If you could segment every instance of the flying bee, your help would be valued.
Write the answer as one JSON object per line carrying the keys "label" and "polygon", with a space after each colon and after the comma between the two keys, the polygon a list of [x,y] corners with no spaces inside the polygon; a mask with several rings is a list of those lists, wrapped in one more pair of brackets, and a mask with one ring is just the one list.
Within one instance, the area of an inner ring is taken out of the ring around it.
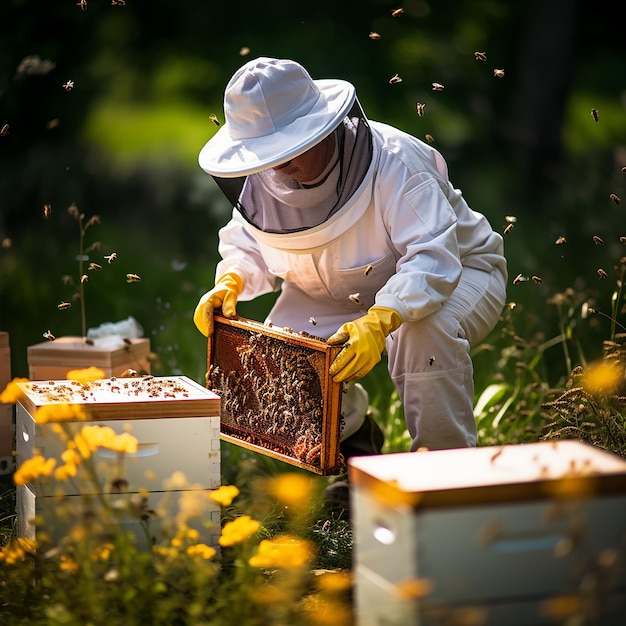
{"label": "flying bee", "polygon": [[598,111],[594,108],[592,108],[591,111],[591,115],[594,121],[597,122],[598,122],[599,118]]}
{"label": "flying bee", "polygon": [[219,127],[220,125],[220,123],[216,115],[215,114],[211,114],[209,117],[209,118],[215,125]]}
{"label": "flying bee", "polygon": [[375,32],[370,32],[369,34],[369,38],[373,40],[379,40],[381,39],[381,35],[379,33]]}
{"label": "flying bee", "polygon": [[82,11],[85,11],[87,8],[87,0],[79,0],[79,2],[75,3],[77,4],[75,5],[80,7]]}
{"label": "flying bee", "polygon": [[88,282],[89,278],[87,274],[83,274],[80,278],[81,285],[87,282]]}
{"label": "flying bee", "polygon": [[63,84],[63,88],[68,92],[72,90],[74,86],[74,81],[70,80]]}
{"label": "flying bee", "polygon": [[4,123],[0,129],[0,136],[6,136],[9,132],[9,125],[8,123]]}
{"label": "flying bee", "polygon": [[368,265],[365,269],[364,271],[364,275],[367,276],[372,272],[373,268],[373,266],[372,265]]}
{"label": "flying bee", "polygon": [[441,84],[437,82],[433,82],[432,85],[432,90],[435,91],[442,91],[444,88],[445,87]]}
{"label": "flying bee", "polygon": [[54,341],[56,338],[49,329],[47,331],[43,333],[43,337],[48,340],[50,341]]}
{"label": "flying bee", "polygon": [[485,52],[481,52],[477,51],[474,53],[475,59],[475,60],[484,61],[488,60],[487,59],[487,56]]}
{"label": "flying bee", "polygon": [[420,103],[422,102],[419,102],[415,105],[417,109],[417,113],[420,117],[424,117],[424,107],[427,105]]}
{"label": "flying bee", "polygon": [[513,215],[509,215],[505,216],[505,221],[510,224],[516,223],[517,221],[517,217]]}
{"label": "flying bee", "polygon": [[543,281],[544,280],[540,277],[536,275],[532,275],[532,280],[537,284],[541,284]]}
{"label": "flying bee", "polygon": [[604,245],[604,240],[600,237],[596,235],[594,235],[593,238],[594,243],[597,245]]}
{"label": "flying bee", "polygon": [[625,236],[621,236],[619,239],[622,244],[626,245],[626,238]]}
{"label": "flying bee", "polygon": [[309,321],[313,326],[317,325],[317,322],[314,317],[311,316],[309,319]]}
{"label": "flying bee", "polygon": [[437,358],[433,355],[431,355],[428,361],[429,366],[432,366],[436,359]]}
{"label": "flying bee", "polygon": [[616,205],[619,205],[621,200],[620,199],[616,194],[612,193],[611,193],[609,197]]}
{"label": "flying bee", "polygon": [[494,68],[494,77],[500,78],[504,77],[505,73],[504,69],[502,69]]}
{"label": "flying bee", "polygon": [[398,17],[404,13],[404,9],[402,8],[398,8],[393,10],[392,10],[391,14],[393,18]]}
{"label": "flying bee", "polygon": [[44,204],[43,208],[43,212],[44,218],[46,218],[50,217],[52,210],[52,208],[50,204]]}
{"label": "flying bee", "polygon": [[240,56],[245,56],[249,54],[250,52],[250,48],[245,46],[241,48],[239,52]]}
{"label": "flying bee", "polygon": [[68,309],[72,306],[71,303],[64,301],[63,301],[57,305],[58,310],[64,310]]}
{"label": "flying bee", "polygon": [[517,306],[518,305],[514,302],[512,301],[508,304],[508,308],[511,310],[515,310],[515,309]]}
{"label": "flying bee", "polygon": [[567,239],[563,236],[558,236],[555,242],[556,245],[560,245],[566,243]]}
{"label": "flying bee", "polygon": [[90,270],[92,270],[97,271],[102,270],[102,266],[99,264],[94,262],[90,262],[88,268]]}
{"label": "flying bee", "polygon": [[348,296],[350,300],[351,301],[356,304],[361,304],[360,297],[359,299],[360,293],[353,293],[355,294],[351,294]]}
{"label": "flying bee", "polygon": [[397,73],[393,76],[393,77],[389,79],[389,84],[397,84],[401,82],[402,82],[402,80]]}
{"label": "flying bee", "polygon": [[117,259],[117,254],[118,253],[114,252],[109,255],[105,255],[104,257],[107,261],[109,265],[110,264]]}
{"label": "flying bee", "polygon": [[127,273],[126,275],[127,281],[128,283],[135,282],[140,282],[142,278],[138,275],[133,273]]}
{"label": "flying bee", "polygon": [[434,139],[432,135],[428,134],[426,134],[425,137],[428,143],[434,143],[435,140]]}
{"label": "flying bee", "polygon": [[504,235],[508,235],[513,229],[515,225],[513,223],[509,223],[505,228],[503,232]]}
{"label": "flying bee", "polygon": [[607,279],[608,277],[608,275],[606,271],[602,268],[598,268],[597,271],[597,273],[600,279]]}
{"label": "flying bee", "polygon": [[519,273],[513,280],[513,285],[516,285],[529,279],[522,274],[523,273]]}

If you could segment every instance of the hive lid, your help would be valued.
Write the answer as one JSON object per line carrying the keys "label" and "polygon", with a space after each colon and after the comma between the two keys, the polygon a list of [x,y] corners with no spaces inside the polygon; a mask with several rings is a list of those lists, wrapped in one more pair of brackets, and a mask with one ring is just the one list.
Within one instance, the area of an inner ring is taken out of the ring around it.
{"label": "hive lid", "polygon": [[107,378],[84,383],[66,380],[27,382],[18,383],[19,388],[24,392],[24,396],[19,402],[33,415],[36,409],[45,405],[72,404],[80,405],[87,411],[89,421],[102,420],[155,418],[164,417],[202,417],[219,415],[220,401],[219,396],[185,376],[158,377],[152,376],[139,376],[130,378]]}
{"label": "hive lid", "polygon": [[351,483],[368,491],[385,504],[420,508],[467,505],[494,502],[527,500],[553,497],[576,498],[612,493],[626,493],[626,461],[618,456],[585,443],[573,440],[411,453],[403,453],[366,457],[351,458],[348,463]]}

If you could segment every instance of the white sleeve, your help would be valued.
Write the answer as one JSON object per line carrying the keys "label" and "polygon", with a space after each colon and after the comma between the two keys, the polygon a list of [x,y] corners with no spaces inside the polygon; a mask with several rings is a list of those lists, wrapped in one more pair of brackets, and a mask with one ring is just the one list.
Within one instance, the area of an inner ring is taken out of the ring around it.
{"label": "white sleeve", "polygon": [[414,321],[427,316],[436,311],[451,294],[458,283],[462,270],[457,233],[457,215],[436,178],[430,174],[420,173],[412,176],[404,182],[396,180],[396,185],[383,183],[378,191],[386,226],[397,255],[396,272],[376,295],[376,304],[397,310],[403,319]]}
{"label": "white sleeve", "polygon": [[240,296],[240,300],[251,300],[261,295],[274,291],[276,286],[276,277],[270,274],[257,242],[246,227],[246,223],[238,211],[234,210],[231,220],[219,231],[219,240],[218,249],[222,259],[216,267],[216,280],[228,272],[234,272],[244,280],[244,288]]}

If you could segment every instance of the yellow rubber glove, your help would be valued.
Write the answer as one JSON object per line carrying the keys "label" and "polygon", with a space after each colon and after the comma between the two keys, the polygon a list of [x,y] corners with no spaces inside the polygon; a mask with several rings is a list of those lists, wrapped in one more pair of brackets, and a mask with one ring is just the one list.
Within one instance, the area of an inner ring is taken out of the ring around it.
{"label": "yellow rubber glove", "polygon": [[243,289],[244,285],[243,279],[235,273],[227,273],[221,277],[215,284],[214,288],[202,296],[197,305],[194,313],[193,320],[195,324],[202,334],[208,337],[213,334],[213,315],[214,309],[221,307],[223,315],[228,318],[236,317],[236,306],[238,297]]}
{"label": "yellow rubber glove", "polygon": [[337,345],[346,344],[333,361],[330,367],[329,372],[335,382],[345,382],[364,376],[380,361],[382,352],[385,346],[385,339],[388,334],[399,327],[402,322],[400,315],[393,309],[374,306],[368,310],[366,315],[343,325],[326,341],[330,345]]}

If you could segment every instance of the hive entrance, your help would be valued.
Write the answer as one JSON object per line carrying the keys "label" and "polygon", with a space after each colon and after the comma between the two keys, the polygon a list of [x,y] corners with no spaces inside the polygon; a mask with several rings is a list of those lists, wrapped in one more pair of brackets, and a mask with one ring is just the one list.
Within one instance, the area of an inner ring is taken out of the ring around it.
{"label": "hive entrance", "polygon": [[207,387],[221,396],[221,438],[320,474],[336,473],[339,468],[339,442],[341,427],[340,409],[342,385],[332,382],[327,369],[340,348],[329,346],[321,339],[239,318],[232,320],[216,315],[214,319],[214,335],[209,339]]}

